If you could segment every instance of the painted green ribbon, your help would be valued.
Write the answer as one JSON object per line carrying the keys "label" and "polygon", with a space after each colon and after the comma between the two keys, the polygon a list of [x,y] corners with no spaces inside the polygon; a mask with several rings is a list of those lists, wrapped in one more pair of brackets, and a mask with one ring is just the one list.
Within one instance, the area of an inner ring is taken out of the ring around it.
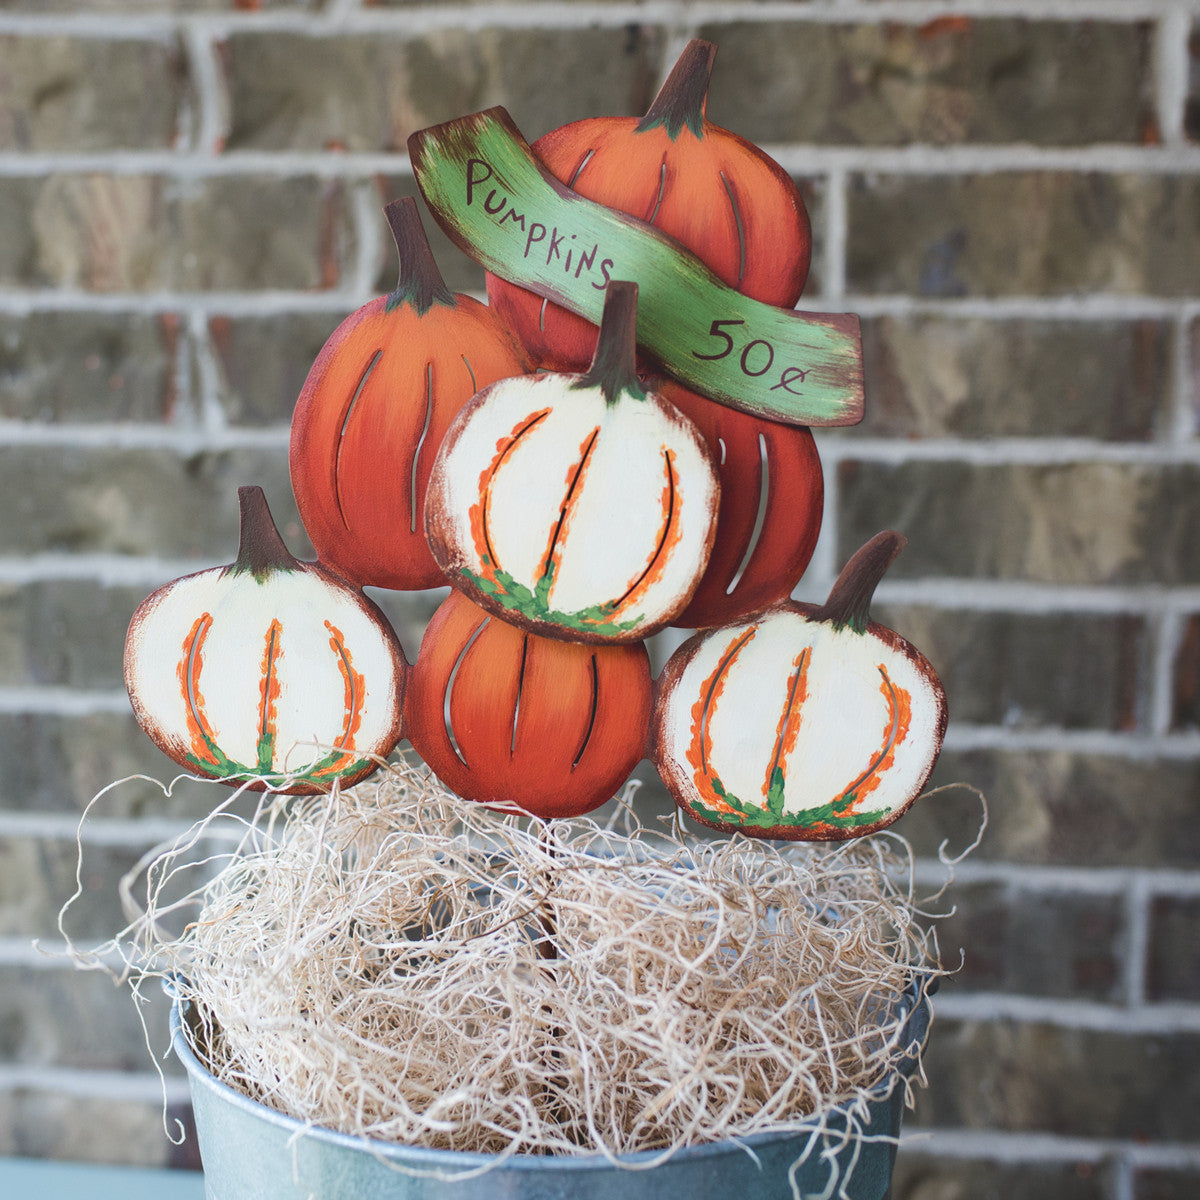
{"label": "painted green ribbon", "polygon": [[581,197],[548,174],[503,107],[490,109],[414,133],[408,143],[416,180],[431,210],[451,240],[490,271],[598,323],[608,281],[622,278],[638,283],[638,344],[670,375],[695,390],[729,406],[775,420],[804,425],[848,425],[861,420],[863,400],[861,339],[858,318],[851,314],[800,313],[752,300],[726,285],[682,245],[649,224]]}

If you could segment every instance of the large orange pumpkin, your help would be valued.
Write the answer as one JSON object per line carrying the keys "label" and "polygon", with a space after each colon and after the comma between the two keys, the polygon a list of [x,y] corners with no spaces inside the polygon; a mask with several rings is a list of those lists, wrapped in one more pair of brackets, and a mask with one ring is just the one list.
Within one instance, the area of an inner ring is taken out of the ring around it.
{"label": "large orange pumpkin", "polygon": [[424,497],[432,463],[447,428],[462,405],[482,386],[526,370],[526,359],[488,306],[448,290],[431,255],[414,201],[406,197],[385,209],[399,250],[400,278],[396,290],[361,307],[337,327],[313,364],[294,410],[289,465],[299,513],[321,561],[357,584],[407,590],[434,586],[444,581],[429,552],[424,533]]}
{"label": "large orange pumpkin", "polygon": [[[691,250],[727,284],[757,300],[793,308],[806,280],[811,250],[810,223],[801,195],[785,171],[752,143],[709,121],[705,115],[706,97],[716,46],[696,39],[687,46],[644,118],[602,117],[576,121],[540,137],[532,146],[550,172],[582,196],[650,222]],[[538,364],[561,370],[584,368],[591,360],[596,341],[596,327],[580,317],[491,274],[486,284],[490,301]]]}
{"label": "large orange pumpkin", "polygon": [[545,818],[580,815],[611,799],[643,754],[651,706],[649,658],[644,645],[594,646],[539,637],[499,620],[455,590],[436,612],[425,633],[407,693],[405,730],[416,751],[444,783],[464,798]]}
{"label": "large orange pumpkin", "polygon": [[769,421],[714,402],[672,382],[664,382],[660,393],[694,423],[714,453],[721,488],[714,545],[706,570],[686,609],[672,621],[677,626],[701,628],[725,624],[786,598],[800,580],[813,554],[821,526],[823,503],[823,475],[816,445],[808,428]]}

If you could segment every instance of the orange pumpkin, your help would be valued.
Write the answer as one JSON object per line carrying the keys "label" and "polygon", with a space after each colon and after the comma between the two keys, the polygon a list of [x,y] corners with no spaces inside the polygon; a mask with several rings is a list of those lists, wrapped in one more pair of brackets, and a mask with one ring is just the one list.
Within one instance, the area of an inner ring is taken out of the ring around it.
{"label": "orange pumpkin", "polygon": [[[806,280],[811,250],[811,230],[802,197],[786,171],[751,143],[705,118],[706,97],[716,46],[696,39],[687,46],[644,118],[604,117],[576,121],[540,137],[532,146],[550,172],[582,196],[650,222],[694,252],[727,284],[757,300],[792,308]],[[537,363],[561,370],[584,368],[591,360],[596,341],[596,327],[580,317],[491,274],[486,282],[490,301]]]}
{"label": "orange pumpkin", "polygon": [[580,815],[605,803],[619,788],[643,754],[651,706],[650,664],[644,645],[594,646],[539,637],[495,618],[455,590],[438,609],[427,628],[408,684],[405,731],[417,752],[444,783],[464,798],[545,818]]}
{"label": "orange pumpkin", "polygon": [[785,599],[800,580],[812,556],[820,530],[823,506],[823,477],[816,444],[809,429],[765,420],[714,402],[670,381],[661,385],[661,394],[696,425],[712,450],[718,466],[720,494],[715,541],[708,567],[686,609],[672,622],[678,626],[700,628],[724,624]]}
{"label": "orange pumpkin", "polygon": [[357,584],[407,590],[432,587],[444,581],[429,552],[424,533],[424,496],[433,460],[448,426],[462,405],[481,387],[527,369],[523,354],[487,306],[447,289],[429,249],[413,199],[395,201],[385,209],[399,250],[400,276],[396,290],[363,306],[339,325],[314,362],[294,410],[289,463],[299,514],[322,562]]}

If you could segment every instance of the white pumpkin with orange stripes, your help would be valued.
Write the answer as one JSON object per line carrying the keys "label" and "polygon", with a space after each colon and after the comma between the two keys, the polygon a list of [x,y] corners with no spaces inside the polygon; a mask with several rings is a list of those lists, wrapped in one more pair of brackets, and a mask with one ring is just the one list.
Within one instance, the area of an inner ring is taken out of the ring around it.
{"label": "white pumpkin with orange stripes", "polygon": [[875,831],[894,822],[923,790],[940,750],[948,718],[944,692],[932,666],[908,641],[867,617],[870,600],[881,576],[905,542],[901,535],[889,532],[878,535],[850,560],[823,606],[784,603],[743,621],[689,638],[670,660],[658,683],[653,735],[655,764],[679,806],[706,826],[757,836],[798,840],[844,840]]}
{"label": "white pumpkin with orange stripes", "polygon": [[193,773],[261,790],[309,793],[328,790],[336,778],[346,785],[366,777],[398,743],[407,666],[398,639],[380,610],[360,592],[320,565],[297,561],[283,545],[259,487],[239,489],[242,525],[238,558],[233,564],[188,575],[157,590],[136,609],[127,635],[124,662],[126,684],[137,720],[163,752]]}
{"label": "white pumpkin with orange stripes", "polygon": [[453,582],[480,604],[509,621],[545,635],[598,643],[639,641],[669,622],[685,607],[707,564],[715,531],[719,484],[711,452],[693,424],[663,398],[642,386],[635,367],[636,284],[610,283],[595,360],[585,375],[552,373],[501,380],[482,390],[460,412],[442,444],[426,498],[426,531],[435,559]]}

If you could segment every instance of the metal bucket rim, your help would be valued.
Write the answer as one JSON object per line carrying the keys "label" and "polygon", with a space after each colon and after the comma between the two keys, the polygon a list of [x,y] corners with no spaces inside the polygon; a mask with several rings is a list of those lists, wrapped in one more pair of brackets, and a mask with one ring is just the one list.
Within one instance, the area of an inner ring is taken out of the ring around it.
{"label": "metal bucket rim", "polygon": [[207,1088],[226,1103],[257,1119],[289,1131],[292,1137],[309,1137],[344,1149],[370,1153],[384,1159],[402,1157],[407,1166],[438,1171],[468,1172],[501,1161],[524,1170],[548,1169],[574,1171],[609,1170],[615,1163],[632,1169],[663,1160],[664,1155],[699,1159],[733,1152],[750,1153],[755,1146],[812,1135],[822,1128],[836,1128],[835,1121],[846,1119],[859,1101],[874,1102],[886,1101],[898,1085],[913,1073],[927,1036],[931,1013],[927,982],[919,977],[912,982],[901,1000],[909,1009],[897,1046],[904,1048],[892,1071],[858,1098],[830,1107],[821,1118],[797,1126],[752,1134],[745,1137],[684,1146],[672,1152],[651,1149],[612,1157],[599,1153],[583,1155],[542,1156],[519,1152],[507,1155],[416,1146],[348,1134],[295,1118],[250,1098],[213,1076],[194,1054],[184,1031],[183,999],[172,989],[170,1025],[172,1049],[187,1071],[192,1085]]}

